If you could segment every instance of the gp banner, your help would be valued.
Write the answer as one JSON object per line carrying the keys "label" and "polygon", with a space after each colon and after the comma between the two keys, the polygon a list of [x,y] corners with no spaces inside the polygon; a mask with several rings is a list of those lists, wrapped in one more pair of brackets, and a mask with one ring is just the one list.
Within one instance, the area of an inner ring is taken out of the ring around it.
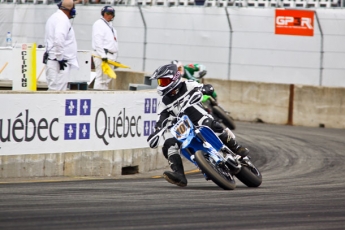
{"label": "gp banner", "polygon": [[24,44],[20,44],[13,48],[14,56],[13,60],[20,60],[14,64],[17,68],[14,69],[13,76],[12,89],[15,90],[37,91],[36,74],[36,43],[26,43]]}
{"label": "gp banner", "polygon": [[132,93],[128,92],[114,93],[99,93],[77,94],[68,93],[62,94],[47,93],[12,93],[0,94],[0,102],[3,108],[0,114],[0,155],[13,155],[70,152],[97,151],[142,148],[149,147],[146,140],[154,130],[157,117],[157,92],[144,92]]}
{"label": "gp banner", "polygon": [[281,9],[276,9],[275,14],[275,34],[291,35],[306,36],[313,36],[314,34],[314,11],[303,10]]}

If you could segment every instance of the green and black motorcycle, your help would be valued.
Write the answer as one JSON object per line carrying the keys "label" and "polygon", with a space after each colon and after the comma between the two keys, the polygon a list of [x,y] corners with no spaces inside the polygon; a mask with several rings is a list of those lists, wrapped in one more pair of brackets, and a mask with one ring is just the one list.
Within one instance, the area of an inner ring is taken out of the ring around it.
{"label": "green and black motorcycle", "polygon": [[236,126],[235,127],[234,119],[231,117],[230,112],[224,110],[217,102],[212,96],[208,95],[203,95],[202,104],[205,110],[214,117],[214,119],[224,126],[227,127],[231,130],[235,130]]}

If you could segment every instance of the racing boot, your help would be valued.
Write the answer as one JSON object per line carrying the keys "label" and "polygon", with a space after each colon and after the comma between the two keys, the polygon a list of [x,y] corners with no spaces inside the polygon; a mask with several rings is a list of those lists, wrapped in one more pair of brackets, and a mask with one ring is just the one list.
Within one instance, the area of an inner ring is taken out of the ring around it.
{"label": "racing boot", "polygon": [[163,177],[170,183],[178,185],[176,186],[185,187],[187,184],[187,180],[184,173],[184,169],[183,167],[182,160],[179,154],[174,154],[170,156],[169,155],[168,161],[170,166],[173,171],[166,171],[163,173]]}
{"label": "racing boot", "polygon": [[231,136],[225,129],[221,135],[219,135],[220,140],[232,151],[236,154],[240,156],[242,158],[246,157],[249,153],[249,149],[245,148],[238,144],[238,142],[234,139],[236,138],[231,137]]}

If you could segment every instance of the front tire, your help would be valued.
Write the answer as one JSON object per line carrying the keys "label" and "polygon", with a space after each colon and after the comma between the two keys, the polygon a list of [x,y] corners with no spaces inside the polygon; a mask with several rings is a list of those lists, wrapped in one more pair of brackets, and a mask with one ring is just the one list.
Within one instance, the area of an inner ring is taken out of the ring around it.
{"label": "front tire", "polygon": [[[260,172],[254,165],[250,166],[247,163],[243,162],[242,165],[241,171],[235,175],[242,183],[249,187],[258,187],[261,185],[262,181],[262,175]],[[252,164],[251,161],[250,163]]]}
{"label": "front tire", "polygon": [[205,155],[203,151],[197,151],[195,154],[195,158],[198,165],[202,172],[206,174],[214,183],[225,190],[233,190],[237,187],[236,186],[234,178],[230,173],[230,171],[225,169],[219,165],[216,165],[212,158]]}
{"label": "front tire", "polygon": [[235,130],[236,127],[234,122],[232,118],[221,108],[218,106],[213,106],[212,111],[213,109],[213,112],[217,117],[221,119],[223,124],[231,130]]}

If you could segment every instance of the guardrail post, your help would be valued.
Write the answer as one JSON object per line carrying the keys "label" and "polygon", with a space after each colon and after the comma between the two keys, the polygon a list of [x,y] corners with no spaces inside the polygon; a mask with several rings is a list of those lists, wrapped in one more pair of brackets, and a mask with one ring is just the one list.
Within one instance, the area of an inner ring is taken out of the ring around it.
{"label": "guardrail post", "polygon": [[145,71],[146,58],[146,54],[147,38],[147,27],[145,19],[140,5],[138,5],[138,6],[140,13],[144,26],[144,41],[143,56],[143,64],[142,71]]}
{"label": "guardrail post", "polygon": [[324,41],[323,33],[319,18],[318,17],[317,11],[316,10],[314,11],[316,20],[319,28],[321,37],[320,58],[320,72],[319,76],[320,74],[319,81],[319,86],[322,86],[323,70],[323,63],[324,49],[323,45]]}
{"label": "guardrail post", "polygon": [[228,75],[227,79],[230,80],[231,70],[231,64],[232,48],[232,34],[233,32],[230,18],[229,14],[228,9],[229,8],[225,7],[225,10],[229,26],[230,33],[229,38],[229,50],[228,67]]}

